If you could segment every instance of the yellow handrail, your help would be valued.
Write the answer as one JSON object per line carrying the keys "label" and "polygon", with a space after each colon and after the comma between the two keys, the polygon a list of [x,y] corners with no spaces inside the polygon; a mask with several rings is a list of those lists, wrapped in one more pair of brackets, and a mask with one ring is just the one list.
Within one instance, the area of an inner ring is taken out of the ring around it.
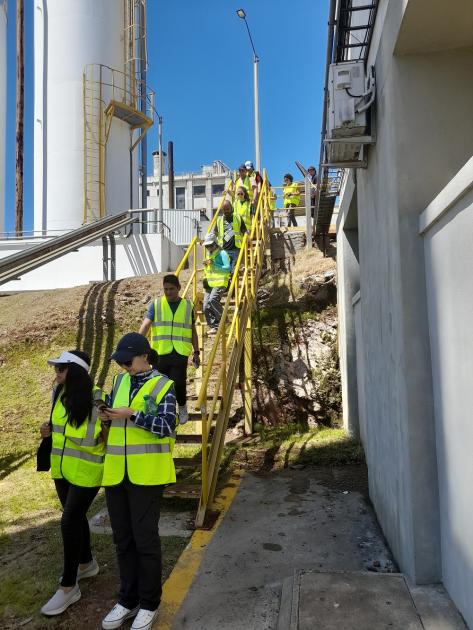
{"label": "yellow handrail", "polygon": [[[263,183],[250,231],[244,235],[218,328],[208,358],[202,357],[202,377],[196,405],[201,414],[202,428],[202,483],[200,504],[195,525],[202,526],[208,508],[213,499],[232,399],[239,372],[240,357],[244,356],[245,427],[251,432],[251,312],[254,305],[255,295],[264,262],[264,254],[268,245],[271,191],[265,172]],[[195,304],[198,296],[197,288],[203,276],[203,269],[197,267],[197,255],[199,246],[203,249],[202,260],[207,256],[202,244],[196,236],[185,253],[175,273],[179,274],[192,257],[192,271],[183,292],[184,296],[191,293]],[[207,231],[212,231],[223,204],[233,185],[230,181]],[[209,383],[214,374],[217,378],[209,399]],[[213,425],[215,430],[209,444],[210,429]],[[202,330],[206,321],[201,320]],[[230,310],[233,306],[235,311],[230,315]]]}

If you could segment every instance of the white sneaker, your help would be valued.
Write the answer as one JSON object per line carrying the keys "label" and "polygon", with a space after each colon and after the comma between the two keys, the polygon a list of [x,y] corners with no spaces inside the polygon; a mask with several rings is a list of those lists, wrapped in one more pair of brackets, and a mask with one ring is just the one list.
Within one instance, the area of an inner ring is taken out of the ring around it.
{"label": "white sneaker", "polygon": [[[90,578],[96,576],[99,572],[99,566],[95,558],[93,558],[90,564],[84,569],[78,567],[77,576],[77,581],[83,579]],[[62,581],[62,575],[59,579],[60,584]]]}
{"label": "white sneaker", "polygon": [[81,592],[77,583],[72,590],[66,593],[62,588],[58,589],[51,599],[41,608],[41,613],[48,616],[53,616],[58,615],[65,611],[70,605],[78,601],[81,597]]}
{"label": "white sneaker", "polygon": [[117,603],[102,621],[102,628],[106,630],[113,630],[120,627],[124,622],[125,620],[135,616],[139,610],[139,606],[134,607],[136,608],[130,609],[126,608],[118,603]]}
{"label": "white sneaker", "polygon": [[178,411],[179,423],[181,425],[185,424],[188,420],[189,419],[188,415],[187,406],[185,405],[179,405]]}
{"label": "white sneaker", "polygon": [[158,613],[158,608],[154,611],[144,610],[146,609],[140,609],[137,614],[133,623],[130,630],[150,630]]}

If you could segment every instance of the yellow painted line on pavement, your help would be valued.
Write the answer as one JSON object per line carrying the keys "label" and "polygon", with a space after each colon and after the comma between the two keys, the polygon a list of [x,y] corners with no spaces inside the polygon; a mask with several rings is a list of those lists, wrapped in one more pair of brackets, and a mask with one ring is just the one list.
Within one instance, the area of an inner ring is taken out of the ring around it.
{"label": "yellow painted line on pavement", "polygon": [[188,545],[179,558],[175,566],[163,587],[162,597],[156,627],[160,630],[171,630],[174,618],[186,596],[202,561],[206,548],[220,525],[234,498],[240,485],[242,472],[236,471],[231,478],[228,485],[224,487],[216,498],[212,507],[220,511],[219,517],[211,531],[199,530],[194,531]]}

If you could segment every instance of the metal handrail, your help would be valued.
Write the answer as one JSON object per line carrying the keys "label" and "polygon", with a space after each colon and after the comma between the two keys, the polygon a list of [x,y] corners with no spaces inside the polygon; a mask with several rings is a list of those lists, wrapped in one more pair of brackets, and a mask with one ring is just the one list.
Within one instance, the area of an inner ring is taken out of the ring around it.
{"label": "metal handrail", "polygon": [[[238,375],[240,358],[245,353],[245,425],[248,431],[252,431],[251,406],[251,314],[269,237],[269,230],[271,191],[265,174],[250,231],[243,236],[242,243],[226,299],[220,323],[208,357],[204,356],[202,341],[205,323],[202,317],[197,323],[201,346],[200,386],[196,405],[201,414],[202,428],[202,446],[201,450],[202,468],[201,495],[196,521],[196,526],[202,526],[205,516],[214,496],[233,393]],[[178,275],[189,262],[191,273],[181,295],[191,297],[195,303],[199,300],[198,283],[203,277],[203,268],[199,268],[197,264],[199,249],[204,247],[196,236],[187,249],[175,273]],[[211,399],[207,405],[210,377],[217,374],[217,378]],[[226,195],[224,195],[209,227],[212,232]],[[210,428],[215,425],[214,437],[209,441]],[[206,252],[201,250],[201,257],[205,258]],[[234,310],[230,317],[230,310],[234,306]],[[221,401],[217,412],[217,404]]]}
{"label": "metal handrail", "polygon": [[0,260],[0,284],[3,284],[33,270],[66,254],[92,242],[121,228],[137,221],[128,211],[114,216],[105,218],[78,228],[60,236],[54,237],[46,242],[35,245],[22,252],[10,255]]}

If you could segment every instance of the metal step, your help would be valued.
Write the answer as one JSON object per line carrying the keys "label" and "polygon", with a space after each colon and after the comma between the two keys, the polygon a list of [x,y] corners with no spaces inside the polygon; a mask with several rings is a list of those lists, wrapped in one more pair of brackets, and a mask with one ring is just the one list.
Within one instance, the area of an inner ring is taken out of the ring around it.
{"label": "metal step", "polygon": [[188,468],[195,470],[201,470],[201,460],[194,457],[173,457],[174,464],[177,469]]}
{"label": "metal step", "polygon": [[198,483],[181,482],[177,482],[166,487],[164,491],[164,497],[170,498],[173,497],[188,498],[199,499],[201,494],[201,486],[200,482]]}
{"label": "metal step", "polygon": [[200,445],[202,442],[202,435],[200,434],[185,434],[177,433],[176,440],[176,444],[196,444]]}

